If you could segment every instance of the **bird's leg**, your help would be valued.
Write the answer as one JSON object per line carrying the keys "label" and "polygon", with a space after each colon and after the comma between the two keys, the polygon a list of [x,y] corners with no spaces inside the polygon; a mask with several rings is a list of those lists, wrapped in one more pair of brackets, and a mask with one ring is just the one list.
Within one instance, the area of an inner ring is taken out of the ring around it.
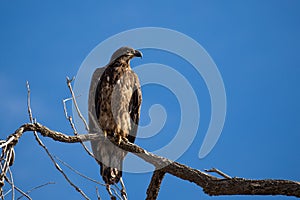
{"label": "bird's leg", "polygon": [[108,184],[106,184],[106,189],[108,192],[111,198],[111,200],[116,200],[116,198],[112,193],[110,187],[110,185]]}
{"label": "bird's leg", "polygon": [[121,188],[122,186],[121,193],[123,200],[127,200],[127,195],[125,185],[121,176],[120,180]]}
{"label": "bird's leg", "polygon": [[125,143],[128,143],[130,141],[125,137],[122,138]]}
{"label": "bird's leg", "polygon": [[118,144],[120,144],[122,139],[122,135],[124,134],[122,134],[123,132],[120,126],[121,125],[117,125],[116,130],[117,140]]}

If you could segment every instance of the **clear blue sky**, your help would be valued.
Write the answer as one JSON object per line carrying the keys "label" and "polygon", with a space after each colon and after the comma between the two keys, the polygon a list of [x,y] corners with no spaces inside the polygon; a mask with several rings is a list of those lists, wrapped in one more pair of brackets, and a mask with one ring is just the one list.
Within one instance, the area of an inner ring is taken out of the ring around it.
{"label": "clear blue sky", "polygon": [[[32,110],[37,120],[50,128],[71,134],[72,132],[64,117],[61,100],[70,96],[64,80],[66,76],[75,76],[82,62],[92,49],[110,36],[129,29],[152,26],[172,29],[183,33],[194,39],[205,48],[217,65],[224,82],[227,98],[227,112],[225,125],[220,138],[213,150],[203,159],[198,159],[198,153],[208,126],[210,115],[209,95],[204,82],[197,82],[193,78],[193,71],[183,68],[184,62],[163,52],[160,54],[145,50],[143,59],[139,64],[150,62],[164,62],[175,69],[179,68],[184,75],[199,88],[197,95],[200,100],[201,113],[200,128],[194,141],[188,150],[177,161],[201,170],[216,167],[232,176],[256,179],[266,178],[300,180],[300,162],[299,155],[300,133],[300,55],[300,2],[296,0],[280,1],[276,0],[230,1],[158,1],[144,2],[140,1],[108,3],[102,3],[94,1],[52,1],[44,2],[28,0],[29,1],[0,1],[0,88],[1,92],[0,105],[0,135],[2,139],[28,120],[26,105],[26,79],[30,82],[32,93]],[[33,199],[81,199],[81,196],[70,187],[54,167],[44,152],[35,141],[31,133],[26,133],[16,147],[16,161],[12,168],[16,185],[26,191],[38,185],[51,181],[57,183],[32,192]],[[172,137],[173,130],[178,126],[179,116],[178,105],[169,91],[155,86],[151,88],[143,87],[144,104],[141,118],[143,123],[148,122],[147,108],[150,104],[161,103],[171,115],[167,121],[166,128],[154,138],[154,143],[138,140],[138,144],[150,150],[165,145]],[[162,184],[159,199],[294,199],[290,197],[260,197],[243,196],[209,197],[193,184],[167,175]],[[50,151],[83,173],[101,181],[98,167],[94,160],[88,156],[78,144],[67,145],[44,139]],[[124,177],[130,199],[143,199],[152,174],[131,174],[125,173]],[[91,198],[95,199],[95,185],[65,169],[72,180],[82,188]],[[105,191],[101,187],[101,197],[107,198]]]}

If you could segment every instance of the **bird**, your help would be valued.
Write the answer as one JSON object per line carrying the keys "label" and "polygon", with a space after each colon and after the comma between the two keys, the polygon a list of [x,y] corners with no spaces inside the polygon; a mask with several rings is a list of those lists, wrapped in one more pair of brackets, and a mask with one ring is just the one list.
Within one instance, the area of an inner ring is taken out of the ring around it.
{"label": "bird", "polygon": [[[134,143],[136,137],[140,115],[140,110],[142,99],[141,88],[138,76],[131,68],[130,63],[131,59],[135,57],[143,57],[141,52],[130,47],[125,46],[118,49],[113,53],[108,64],[104,67],[96,69],[92,76],[89,92],[88,106],[89,126],[90,132],[98,133],[107,137],[108,135],[114,138],[119,144],[122,139],[129,142]],[[122,169],[123,161],[127,153],[114,144],[109,140],[105,139],[100,141],[91,141],[91,145],[94,156],[100,167],[100,173],[104,181],[107,186],[118,183],[122,176]]]}

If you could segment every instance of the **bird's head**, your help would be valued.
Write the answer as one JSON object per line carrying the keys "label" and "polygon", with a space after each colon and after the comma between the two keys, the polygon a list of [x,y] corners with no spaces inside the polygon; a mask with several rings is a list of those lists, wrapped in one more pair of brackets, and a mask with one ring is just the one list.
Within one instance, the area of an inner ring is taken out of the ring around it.
{"label": "bird's head", "polygon": [[129,61],[134,57],[142,57],[142,53],[141,52],[130,47],[122,47],[120,48],[114,52],[112,56],[111,55],[110,63],[117,61],[115,60],[120,60],[121,62],[125,62],[129,64]]}

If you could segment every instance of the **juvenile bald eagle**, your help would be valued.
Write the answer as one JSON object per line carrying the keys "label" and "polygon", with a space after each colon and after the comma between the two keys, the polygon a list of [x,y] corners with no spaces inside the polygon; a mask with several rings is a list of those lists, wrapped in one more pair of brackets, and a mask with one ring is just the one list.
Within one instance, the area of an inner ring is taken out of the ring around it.
{"label": "juvenile bald eagle", "polygon": [[[96,69],[92,77],[89,93],[89,124],[91,132],[98,132],[101,134],[113,136],[119,141],[124,138],[133,143],[136,137],[140,114],[140,107],[142,99],[140,85],[138,77],[132,70],[130,66],[130,60],[134,57],[142,57],[142,53],[129,47],[122,47],[113,53],[113,54],[108,65],[103,68]],[[122,175],[122,166],[123,160],[127,153],[116,146],[107,139],[103,141],[92,141],[91,144],[94,155],[100,166],[100,173],[104,181],[108,185],[118,183]]]}

